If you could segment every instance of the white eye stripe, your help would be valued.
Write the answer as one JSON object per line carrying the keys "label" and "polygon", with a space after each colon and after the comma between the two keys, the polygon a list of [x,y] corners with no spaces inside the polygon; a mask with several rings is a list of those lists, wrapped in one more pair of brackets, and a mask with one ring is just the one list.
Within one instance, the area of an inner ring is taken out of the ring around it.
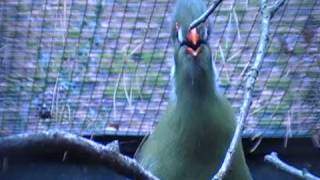
{"label": "white eye stripe", "polygon": [[208,39],[208,29],[206,28],[204,28],[204,32],[203,39],[206,40]]}
{"label": "white eye stripe", "polygon": [[181,44],[182,43],[184,38],[183,37],[182,30],[180,27],[178,30],[178,40]]}

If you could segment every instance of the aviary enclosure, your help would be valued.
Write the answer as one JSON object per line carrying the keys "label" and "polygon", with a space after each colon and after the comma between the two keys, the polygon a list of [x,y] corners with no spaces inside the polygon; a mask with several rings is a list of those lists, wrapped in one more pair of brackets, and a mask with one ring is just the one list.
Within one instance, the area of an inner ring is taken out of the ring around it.
{"label": "aviary enclosure", "polygon": [[[168,103],[173,94],[172,68],[174,64],[174,47],[170,36],[175,1],[166,0],[1,0],[0,8],[0,179],[158,179],[131,157],[145,135],[150,133],[158,123],[161,116],[168,107]],[[216,80],[220,92],[225,95],[232,105],[241,135],[247,162],[253,179],[319,179],[320,171],[320,0],[229,0],[215,1],[207,0],[208,7],[216,5],[206,21],[210,23],[210,37],[208,41],[212,50],[212,58],[219,76]],[[274,10],[267,16],[263,14],[265,10]],[[212,176],[219,170],[212,169]],[[273,163],[279,157],[282,161]]]}

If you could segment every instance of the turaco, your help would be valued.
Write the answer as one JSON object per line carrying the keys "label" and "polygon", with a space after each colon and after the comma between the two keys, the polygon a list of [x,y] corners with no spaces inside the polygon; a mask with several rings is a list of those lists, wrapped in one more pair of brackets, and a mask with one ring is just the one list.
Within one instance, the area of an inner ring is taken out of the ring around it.
{"label": "turaco", "polygon": [[[211,50],[208,43],[209,31],[209,24],[205,23],[189,31],[188,28],[191,22],[200,16],[206,9],[205,3],[200,0],[178,0],[176,4],[173,20],[171,36],[174,46],[174,60],[175,68],[174,72],[175,98],[169,103],[168,108],[161,118],[151,135],[141,144],[136,153],[136,158],[144,167],[152,172],[156,176],[164,180],[207,180],[212,178],[220,166],[223,160],[227,149],[230,143],[236,126],[235,118],[231,106],[225,97],[219,93],[214,82],[217,75],[214,73],[212,59]],[[245,159],[241,143],[239,143],[232,161],[231,167],[225,179],[230,180],[248,180],[252,179],[245,161]]]}

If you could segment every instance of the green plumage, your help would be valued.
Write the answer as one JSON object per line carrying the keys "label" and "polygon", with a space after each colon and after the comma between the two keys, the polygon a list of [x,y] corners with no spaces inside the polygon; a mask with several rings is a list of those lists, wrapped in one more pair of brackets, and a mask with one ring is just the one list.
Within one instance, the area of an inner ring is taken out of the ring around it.
{"label": "green plumage", "polygon": [[[174,59],[175,57],[175,72],[174,72],[176,100],[171,101],[166,112],[162,117],[153,132],[137,151],[136,156],[137,160],[145,167],[161,179],[168,180],[204,180],[212,178],[222,163],[225,153],[231,141],[236,125],[231,106],[225,98],[217,92],[214,82],[215,76],[212,66],[211,50],[205,41],[201,45],[201,51],[198,55],[194,57],[186,53],[186,46],[177,41],[175,28],[172,28],[172,37],[175,48]],[[188,32],[187,28],[191,21],[200,16],[206,10],[203,2],[196,0],[178,0],[174,18],[174,22],[179,23],[184,38]],[[231,170],[227,175],[225,179],[236,180],[246,180],[251,179],[244,157],[241,142],[238,147],[231,166]],[[200,26],[198,30],[202,38],[206,30],[204,26]]]}

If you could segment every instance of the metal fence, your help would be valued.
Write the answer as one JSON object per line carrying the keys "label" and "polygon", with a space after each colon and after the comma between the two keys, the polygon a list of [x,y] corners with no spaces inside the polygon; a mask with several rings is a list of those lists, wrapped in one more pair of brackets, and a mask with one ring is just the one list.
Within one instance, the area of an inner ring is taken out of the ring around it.
{"label": "metal fence", "polygon": [[[166,0],[17,0],[1,0],[0,8],[0,135],[14,134],[23,132],[56,129],[64,130],[80,134],[143,135],[152,129],[168,103],[170,92],[169,78],[170,68],[173,62],[172,49],[169,37],[171,14],[174,2]],[[288,0],[273,18],[270,37],[271,43],[258,78],[254,93],[254,100],[245,126],[244,135],[249,136],[261,135],[270,137],[275,136],[309,136],[320,132],[320,0]],[[260,28],[259,0],[225,0],[210,20],[213,25],[210,42],[221,80],[220,85],[237,113],[243,100],[243,86],[247,71],[254,59]]]}

